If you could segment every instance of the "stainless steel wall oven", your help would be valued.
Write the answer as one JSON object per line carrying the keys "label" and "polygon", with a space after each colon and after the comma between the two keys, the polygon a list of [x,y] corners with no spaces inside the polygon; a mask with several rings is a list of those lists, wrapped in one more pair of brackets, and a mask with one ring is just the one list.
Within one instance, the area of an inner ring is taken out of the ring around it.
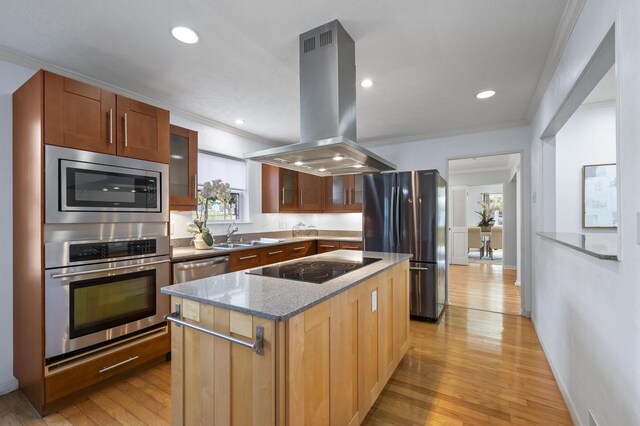
{"label": "stainless steel wall oven", "polygon": [[165,236],[130,239],[54,242],[45,244],[46,277],[45,282],[45,301],[46,359],[50,360],[142,330],[163,324],[165,314],[169,314],[169,298],[160,293],[160,288],[170,284],[169,238]]}

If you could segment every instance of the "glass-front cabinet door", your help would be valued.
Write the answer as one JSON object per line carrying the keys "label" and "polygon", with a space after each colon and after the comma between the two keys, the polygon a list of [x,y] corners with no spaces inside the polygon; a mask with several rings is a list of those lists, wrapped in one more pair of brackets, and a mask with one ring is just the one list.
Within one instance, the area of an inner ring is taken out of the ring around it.
{"label": "glass-front cabinet door", "polygon": [[169,172],[170,206],[170,210],[195,210],[197,202],[197,132],[187,129],[172,125],[170,136],[170,168]]}
{"label": "glass-front cabinet door", "polygon": [[279,182],[280,184],[280,211],[297,211],[299,207],[298,202],[298,173],[288,169],[280,168]]}
{"label": "glass-front cabinet door", "polygon": [[355,212],[360,212],[362,209],[363,185],[362,175],[346,175],[344,176],[335,176],[326,178],[325,193],[326,193],[325,204],[325,210],[330,211]]}

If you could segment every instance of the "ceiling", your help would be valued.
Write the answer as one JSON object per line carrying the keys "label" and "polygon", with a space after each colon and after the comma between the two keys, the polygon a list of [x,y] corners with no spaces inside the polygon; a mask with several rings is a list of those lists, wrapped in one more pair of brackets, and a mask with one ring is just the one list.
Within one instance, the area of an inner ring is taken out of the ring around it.
{"label": "ceiling", "polygon": [[510,170],[519,163],[520,154],[509,154],[488,156],[451,160],[449,162],[449,174],[467,173],[493,171]]}
{"label": "ceiling", "polygon": [[[216,2],[201,0],[169,1],[165,0],[55,1],[24,0],[3,2],[0,17],[0,57],[16,53],[48,63],[55,70],[65,69],[202,117],[278,142],[298,142],[299,132],[298,34],[338,18],[356,42],[357,81],[367,77],[375,81],[370,90],[357,86],[358,141],[413,140],[456,133],[525,124],[547,72],[556,65],[547,59],[559,51],[558,34],[567,18],[565,7],[573,0],[406,0],[402,2],[373,0],[307,2],[296,0]],[[169,34],[172,26],[187,25],[200,33],[200,42],[192,46],[179,43]],[[474,94],[487,89],[497,90],[497,96],[480,102]],[[245,120],[243,127],[233,124],[238,117]]]}

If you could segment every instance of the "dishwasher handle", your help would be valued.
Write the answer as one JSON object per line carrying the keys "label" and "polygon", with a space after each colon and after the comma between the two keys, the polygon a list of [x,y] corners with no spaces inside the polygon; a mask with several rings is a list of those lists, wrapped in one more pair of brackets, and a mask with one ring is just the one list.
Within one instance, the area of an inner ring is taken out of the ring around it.
{"label": "dishwasher handle", "polygon": [[218,264],[222,264],[230,261],[228,256],[223,257],[219,257],[212,259],[204,261],[198,262],[187,262],[175,265],[177,270],[188,270],[201,268],[214,266]]}

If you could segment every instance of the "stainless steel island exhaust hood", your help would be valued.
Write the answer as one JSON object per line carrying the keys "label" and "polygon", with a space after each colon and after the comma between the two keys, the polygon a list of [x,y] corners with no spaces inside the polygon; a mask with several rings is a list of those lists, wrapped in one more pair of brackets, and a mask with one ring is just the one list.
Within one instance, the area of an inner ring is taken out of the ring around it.
{"label": "stainless steel island exhaust hood", "polygon": [[356,92],[355,43],[337,19],[299,36],[300,56],[301,143],[244,154],[244,158],[306,173],[322,176],[368,173],[395,170],[396,166],[356,143]]}

